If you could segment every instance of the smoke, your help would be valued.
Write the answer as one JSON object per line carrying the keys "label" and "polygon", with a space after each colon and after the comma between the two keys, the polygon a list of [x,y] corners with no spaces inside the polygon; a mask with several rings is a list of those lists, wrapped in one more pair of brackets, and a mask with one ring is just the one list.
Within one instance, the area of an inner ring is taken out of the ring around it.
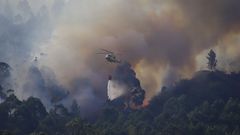
{"label": "smoke", "polygon": [[[139,104],[141,105],[143,101],[145,96],[145,92],[141,87],[140,81],[136,78],[136,74],[134,70],[132,68],[130,64],[126,62],[122,62],[117,66],[112,75],[109,79],[108,84],[108,96],[110,100],[116,99],[117,98],[121,96],[129,95],[133,96],[131,94],[138,94],[142,97],[144,97],[139,100],[141,100]],[[137,89],[141,92],[131,93],[134,89]]]}
{"label": "smoke", "polygon": [[[31,96],[41,98],[46,107],[51,107],[53,103],[57,102],[66,97],[66,90],[60,85],[55,77],[54,73],[50,69],[39,64],[38,61],[33,61],[41,58],[39,57],[44,57],[40,49],[43,43],[49,40],[52,34],[54,27],[55,22],[59,16],[50,13],[51,9],[53,10],[61,5],[57,4],[62,1],[56,1],[52,2],[52,6],[47,5],[50,3],[38,1],[38,3],[32,3],[25,0],[21,0],[17,1],[13,0],[0,0],[0,8],[1,6],[0,15],[0,61],[8,63],[11,67],[11,80],[8,81],[8,88],[4,87],[6,89],[14,89],[17,96],[21,99],[25,99]],[[41,67],[41,70],[38,68]]]}
{"label": "smoke", "polygon": [[[239,71],[239,65],[235,64],[239,62],[239,25],[240,9],[236,6],[240,4],[240,2],[236,0],[224,1],[225,0],[216,1],[209,1],[205,0],[193,2],[188,0],[179,0],[181,1],[176,1],[182,9],[185,15],[193,20],[188,24],[191,29],[198,30],[194,33],[192,33],[192,37],[196,37],[194,39],[198,46],[203,48],[201,49],[202,53],[196,54],[198,58],[197,65],[199,69],[203,69],[205,62],[206,57],[208,50],[202,50],[211,47],[216,51],[218,60],[218,64],[217,68],[223,70],[230,72],[233,71]],[[190,12],[193,10],[194,8],[194,12]],[[200,31],[203,34],[199,34]]]}
{"label": "smoke", "polygon": [[[64,19],[63,23],[60,23],[56,29],[54,37],[49,43],[51,46],[46,49],[50,55],[45,64],[50,65],[57,73],[58,77],[63,83],[67,85],[77,76],[90,77],[93,83],[98,78],[103,78],[113,71],[115,67],[105,62],[103,57],[95,56],[99,48],[105,48],[120,53],[120,59],[126,60],[131,63],[143,85],[146,90],[147,98],[150,98],[160,91],[161,86],[171,84],[182,77],[191,77],[192,73],[196,71],[199,66],[203,66],[207,62],[199,62],[196,58],[200,55],[205,55],[203,52],[208,49],[217,47],[222,48],[237,48],[231,44],[221,45],[221,42],[225,41],[230,34],[237,34],[238,30],[239,9],[233,5],[238,5],[238,0],[224,1],[216,1],[212,2],[199,0],[195,2],[185,0],[175,1],[176,0],[167,1],[163,0],[157,1],[152,0],[148,1],[143,0],[123,1],[118,0],[110,1],[100,1],[96,0],[91,2],[84,0],[82,2],[71,0],[66,7]],[[102,94],[106,89],[99,89]],[[169,73],[165,73],[170,66]],[[104,88],[102,85],[98,86]],[[78,7],[77,13],[75,12]]]}
{"label": "smoke", "polygon": [[79,105],[81,110],[81,115],[84,117],[88,117],[92,118],[92,116],[96,116],[97,114],[97,113],[105,102],[106,100],[99,98],[99,97],[98,93],[97,93],[93,90],[98,88],[94,88],[94,84],[92,84],[92,83],[89,79],[85,78],[78,78],[71,82],[71,86],[70,90],[71,90],[69,97],[70,95],[70,99],[75,99]]}
{"label": "smoke", "polygon": [[[74,0],[62,1],[58,0],[44,1],[37,0],[33,1],[22,0],[18,2],[12,0],[8,1],[1,0],[0,23],[0,60],[9,63],[15,69],[14,74],[20,87],[26,83],[18,77],[28,77],[29,69],[35,56],[38,56],[39,67],[45,66],[53,70],[56,76],[57,84],[60,84],[71,93],[76,93],[73,98],[79,99],[78,102],[82,102],[82,106],[90,106],[98,101],[102,101],[107,98],[107,76],[114,73],[116,65],[107,63],[102,56],[96,55],[100,48],[108,49],[122,54],[118,58],[129,62],[136,73],[136,77],[141,81],[142,86],[146,91],[146,98],[150,99],[159,92],[162,86],[172,84],[179,79],[183,77],[190,77],[196,70],[201,69],[206,65],[205,59],[206,51],[212,48],[216,51],[219,63],[218,68],[230,71],[239,71],[240,46],[239,31],[240,12],[238,6],[240,3],[238,0],[216,0],[212,1],[204,0],[198,0],[194,1],[188,0],[133,0],[129,1],[125,0],[80,0]],[[77,82],[77,83],[85,86],[79,88],[72,85]],[[48,55],[43,57],[38,55],[42,52]],[[83,83],[87,80],[88,83]]]}
{"label": "smoke", "polygon": [[23,87],[23,91],[22,98],[25,99],[31,96],[36,97],[41,99],[45,106],[49,109],[55,105],[59,103],[65,98],[68,96],[67,90],[57,82],[54,74],[51,70],[45,67],[46,68],[39,69],[39,68],[35,66],[31,66],[33,67],[30,67],[28,75],[26,78],[27,79]]}

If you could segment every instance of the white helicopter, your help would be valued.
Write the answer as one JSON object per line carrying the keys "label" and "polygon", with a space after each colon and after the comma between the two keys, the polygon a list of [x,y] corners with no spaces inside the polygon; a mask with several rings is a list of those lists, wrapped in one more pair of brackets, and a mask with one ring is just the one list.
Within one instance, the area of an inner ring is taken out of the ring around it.
{"label": "white helicopter", "polygon": [[100,50],[104,51],[96,54],[101,54],[105,55],[105,58],[108,62],[113,63],[121,63],[121,60],[117,59],[117,58],[114,52],[104,49],[100,49]]}

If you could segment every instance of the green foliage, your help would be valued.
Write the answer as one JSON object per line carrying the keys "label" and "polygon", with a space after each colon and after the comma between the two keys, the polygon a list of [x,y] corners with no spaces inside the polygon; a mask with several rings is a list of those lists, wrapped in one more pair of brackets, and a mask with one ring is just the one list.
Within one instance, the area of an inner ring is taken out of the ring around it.
{"label": "green foliage", "polygon": [[95,121],[90,123],[80,117],[80,109],[77,103],[73,102],[70,113],[63,105],[57,105],[47,113],[39,99],[34,98],[30,98],[26,101],[19,101],[14,95],[8,96],[4,102],[0,104],[0,130],[2,130],[0,134],[33,135],[117,135],[240,135],[240,84],[240,74],[227,74],[218,71],[210,72],[203,71],[198,73],[190,80],[183,80],[179,82],[174,86],[169,88],[163,88],[163,91],[151,101],[149,106],[138,110],[124,109],[111,103],[106,105],[100,113],[99,117]]}
{"label": "green foliage", "polygon": [[71,113],[73,117],[79,117],[80,115],[80,106],[78,105],[76,100],[74,100],[71,106]]}
{"label": "green foliage", "polygon": [[0,130],[0,135],[12,135],[14,134],[9,131],[5,130],[1,131]]}
{"label": "green foliage", "polygon": [[67,134],[72,135],[94,135],[98,134],[96,133],[91,125],[84,121],[79,118],[74,118],[74,119],[67,123],[66,126],[67,130]]}
{"label": "green foliage", "polygon": [[46,133],[42,132],[35,132],[33,133],[29,134],[31,135],[48,135]]}
{"label": "green foliage", "polygon": [[98,121],[95,126],[98,130],[100,135],[108,134],[117,135],[117,134],[136,135],[146,134],[151,135],[226,135],[239,134],[240,119],[240,103],[239,99],[240,95],[240,87],[237,80],[240,80],[240,75],[232,74],[228,75],[222,72],[217,71],[215,72],[208,72],[204,71],[198,73],[190,80],[182,80],[173,87],[169,88],[165,88],[161,94],[153,99],[148,107],[140,110],[124,111],[119,111],[114,108],[106,108],[103,112],[103,114]]}
{"label": "green foliage", "polygon": [[30,133],[36,129],[40,120],[42,120],[47,114],[45,108],[39,99],[33,98],[32,97],[27,100],[22,102],[18,100],[16,96],[12,94],[1,104],[0,105],[0,118],[1,122],[0,126],[0,130],[9,130],[13,132],[14,134],[23,135]]}

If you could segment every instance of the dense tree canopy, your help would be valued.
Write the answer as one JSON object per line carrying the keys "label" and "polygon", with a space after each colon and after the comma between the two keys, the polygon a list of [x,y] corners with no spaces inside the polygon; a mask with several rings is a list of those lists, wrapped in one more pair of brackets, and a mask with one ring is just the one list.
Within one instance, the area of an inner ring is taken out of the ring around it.
{"label": "dense tree canopy", "polygon": [[147,135],[220,135],[240,135],[240,84],[240,74],[238,73],[225,74],[224,72],[217,71],[213,72],[205,71],[201,71],[196,73],[192,79],[179,81],[176,85],[169,87],[164,87],[161,93],[153,99],[147,107],[135,110],[128,109],[124,109],[118,101],[123,99],[115,99],[117,100],[107,102],[104,108],[96,120],[90,122],[80,117],[80,113],[81,109],[74,100],[70,110],[68,110],[62,105],[57,105],[52,109],[47,112],[39,99],[31,97],[25,101],[18,100],[16,96],[12,95],[8,96],[4,102],[0,104],[0,134],[33,135]]}

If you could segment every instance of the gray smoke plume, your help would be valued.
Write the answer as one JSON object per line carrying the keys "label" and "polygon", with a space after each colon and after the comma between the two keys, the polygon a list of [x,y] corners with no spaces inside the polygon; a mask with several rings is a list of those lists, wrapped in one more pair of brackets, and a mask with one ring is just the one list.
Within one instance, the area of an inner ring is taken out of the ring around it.
{"label": "gray smoke plume", "polygon": [[[59,84],[55,77],[54,73],[48,68],[44,67],[40,69],[36,65],[37,61],[41,55],[39,50],[42,44],[48,40],[49,40],[54,28],[53,23],[50,19],[57,19],[56,17],[52,17],[49,12],[50,8],[44,5],[48,3],[40,3],[38,9],[33,9],[31,4],[26,0],[21,0],[17,1],[11,0],[0,0],[0,6],[2,10],[0,10],[0,61],[8,63],[11,67],[11,80],[7,81],[9,83],[7,87],[15,90],[15,94],[21,99],[25,99],[31,96],[41,98],[46,107],[51,107],[55,103],[60,101],[67,96],[67,92],[65,88]],[[52,9],[59,7],[56,1],[53,5]],[[4,79],[1,75],[0,79]],[[1,80],[2,87],[3,85]]]}
{"label": "gray smoke plume", "polygon": [[[94,84],[90,84],[93,83],[89,80],[91,79],[83,78],[78,78],[71,82],[71,88],[70,97],[71,99],[75,99],[80,107],[81,114],[83,117],[87,117],[90,118],[97,115],[97,113],[104,104],[106,102],[106,98],[99,98],[102,96],[95,92],[94,90],[98,90],[100,88],[94,88]],[[106,87],[105,90],[106,92]]]}
{"label": "gray smoke plume", "polygon": [[[10,1],[0,0],[0,61],[9,63],[13,68],[14,78],[24,77],[28,77],[29,69],[32,65],[32,61],[37,55],[40,69],[45,66],[53,70],[56,76],[57,85],[59,84],[72,93],[77,93],[75,97],[79,102],[88,103],[93,103],[97,101],[106,99],[107,80],[107,76],[115,71],[116,65],[110,64],[104,61],[104,56],[98,56],[95,54],[99,48],[109,49],[121,54],[119,58],[130,62],[140,81],[142,86],[146,91],[146,98],[150,99],[159,92],[162,86],[166,85],[170,85],[182,77],[190,77],[198,69],[206,65],[205,57],[208,50],[212,49],[216,50],[219,64],[217,68],[230,70],[239,71],[239,65],[240,49],[239,32],[240,10],[238,0],[220,0],[216,1],[198,0],[193,1],[189,0],[122,0],[80,0],[69,0],[31,1],[23,0],[19,1],[9,0]],[[22,80],[16,79],[17,84],[25,84]],[[43,57],[38,57],[41,52],[48,54]],[[83,85],[76,87],[73,82]],[[18,91],[20,98],[22,92]],[[83,83],[87,80],[88,83]],[[82,97],[89,97],[85,99]]]}
{"label": "gray smoke plume", "polygon": [[53,72],[49,69],[48,68],[38,69],[37,67],[33,66],[29,69],[28,77],[26,78],[29,78],[26,82],[23,87],[23,96],[26,96],[22,98],[24,99],[31,96],[36,97],[41,99],[45,106],[49,109],[55,105],[59,103],[68,96],[68,93],[66,89],[58,83]]}

